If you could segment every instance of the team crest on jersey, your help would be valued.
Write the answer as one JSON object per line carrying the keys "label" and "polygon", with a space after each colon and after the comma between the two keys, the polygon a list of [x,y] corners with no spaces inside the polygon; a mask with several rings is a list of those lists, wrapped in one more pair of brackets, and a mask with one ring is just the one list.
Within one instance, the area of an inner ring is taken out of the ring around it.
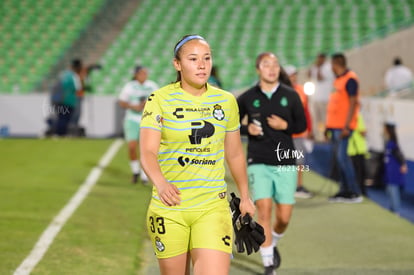
{"label": "team crest on jersey", "polygon": [[288,105],[288,101],[286,97],[282,97],[280,101],[281,106],[286,107]]}
{"label": "team crest on jersey", "polygon": [[225,115],[224,110],[223,110],[221,105],[217,104],[215,106],[214,104],[213,117],[216,119],[220,121],[222,121],[225,117]]}
{"label": "team crest on jersey", "polygon": [[161,241],[161,239],[157,236],[155,239],[155,245],[158,251],[163,252],[165,250],[165,246],[164,245]]}

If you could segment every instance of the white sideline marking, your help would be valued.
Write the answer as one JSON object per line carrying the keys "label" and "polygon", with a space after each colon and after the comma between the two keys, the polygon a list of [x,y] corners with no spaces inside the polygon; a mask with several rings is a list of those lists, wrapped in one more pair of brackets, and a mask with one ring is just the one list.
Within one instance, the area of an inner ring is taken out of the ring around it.
{"label": "white sideline marking", "polygon": [[112,143],[110,147],[100,160],[98,166],[95,166],[90,172],[88,176],[76,193],[53,220],[42,234],[29,255],[24,260],[16,270],[15,269],[14,275],[29,275],[33,269],[40,261],[63,226],[82,202],[96,183],[105,167],[108,165],[123,143],[123,139],[117,139]]}

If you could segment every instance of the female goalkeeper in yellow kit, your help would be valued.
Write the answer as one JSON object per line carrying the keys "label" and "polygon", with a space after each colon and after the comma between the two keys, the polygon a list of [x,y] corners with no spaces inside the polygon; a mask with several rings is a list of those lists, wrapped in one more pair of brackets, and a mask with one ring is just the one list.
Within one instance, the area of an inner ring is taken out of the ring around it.
{"label": "female goalkeeper in yellow kit", "polygon": [[142,166],[154,185],[152,197],[147,216],[147,226],[162,275],[181,275],[189,274],[190,260],[193,265],[193,274],[217,275],[229,273],[233,239],[232,234],[233,227],[227,197],[227,185],[225,179],[225,160],[237,185],[241,200],[240,207],[241,213],[253,215],[256,208],[249,197],[245,159],[240,137],[238,107],[236,100],[232,94],[207,84],[212,66],[212,56],[210,46],[203,37],[196,35],[189,35],[184,37],[175,45],[173,64],[177,72],[177,81],[160,89],[149,95],[144,111],[140,131],[141,138],[140,145]]}

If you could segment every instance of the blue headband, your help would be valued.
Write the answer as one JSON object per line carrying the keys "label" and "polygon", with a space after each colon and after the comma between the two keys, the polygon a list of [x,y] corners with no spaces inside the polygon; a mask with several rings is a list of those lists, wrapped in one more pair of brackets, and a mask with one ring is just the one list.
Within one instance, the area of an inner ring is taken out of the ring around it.
{"label": "blue headband", "polygon": [[179,49],[187,42],[194,39],[198,39],[203,40],[205,41],[206,40],[202,37],[198,35],[191,35],[189,36],[188,36],[178,43],[174,50],[174,55],[176,56]]}

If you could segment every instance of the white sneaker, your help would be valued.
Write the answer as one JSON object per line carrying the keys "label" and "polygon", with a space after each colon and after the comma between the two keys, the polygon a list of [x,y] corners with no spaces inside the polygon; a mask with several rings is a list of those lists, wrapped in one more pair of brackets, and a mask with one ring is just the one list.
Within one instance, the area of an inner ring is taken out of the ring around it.
{"label": "white sneaker", "polygon": [[302,186],[298,187],[297,188],[295,194],[295,198],[302,198],[307,199],[312,197],[313,195],[312,193],[307,190],[307,189]]}
{"label": "white sneaker", "polygon": [[141,183],[145,185],[149,184],[148,183],[148,178],[144,171],[142,169],[140,172]]}

